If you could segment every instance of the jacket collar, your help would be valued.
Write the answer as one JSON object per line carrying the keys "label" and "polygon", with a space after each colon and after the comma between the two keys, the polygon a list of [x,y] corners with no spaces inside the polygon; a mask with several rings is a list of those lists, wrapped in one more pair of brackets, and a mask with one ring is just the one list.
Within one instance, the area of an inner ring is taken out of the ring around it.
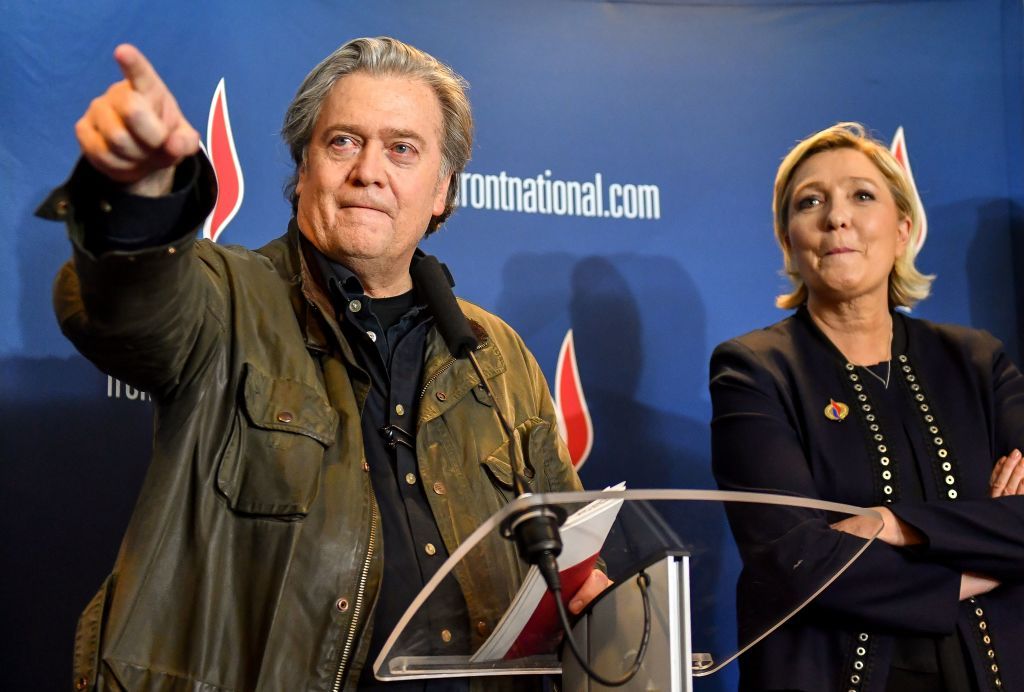
{"label": "jacket collar", "polygon": [[[805,303],[799,307],[793,317],[802,327],[804,331],[821,344],[840,361],[843,363],[847,362],[846,358],[824,333],[820,329],[811,316]],[[906,353],[908,346],[907,321],[909,318],[899,311],[891,310],[893,329],[892,354]]]}

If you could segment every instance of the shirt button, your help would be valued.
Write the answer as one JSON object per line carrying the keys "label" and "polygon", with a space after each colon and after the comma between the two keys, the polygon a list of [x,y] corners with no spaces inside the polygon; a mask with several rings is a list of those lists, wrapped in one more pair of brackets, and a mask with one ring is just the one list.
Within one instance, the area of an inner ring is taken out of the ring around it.
{"label": "shirt button", "polygon": [[434,492],[438,495],[444,495],[446,491],[445,487],[443,483],[438,481],[432,485]]}
{"label": "shirt button", "polygon": [[435,555],[436,551],[435,546],[431,543],[426,543],[424,549],[426,554],[431,556]]}
{"label": "shirt button", "polygon": [[364,472],[368,472],[369,470],[369,465],[367,461],[363,460],[361,464],[362,471]]}
{"label": "shirt button", "polygon": [[101,200],[98,205],[100,210],[104,213],[110,213],[112,210],[112,206],[109,201],[105,200]]}
{"label": "shirt button", "polygon": [[487,634],[489,629],[485,621],[481,620],[476,623],[476,629],[479,635],[483,636]]}
{"label": "shirt button", "polygon": [[448,643],[452,641],[452,635],[449,629],[442,629],[440,635],[443,642]]}
{"label": "shirt button", "polygon": [[442,402],[446,400],[446,393],[442,391],[438,391],[435,395],[438,401],[442,401]]}
{"label": "shirt button", "polygon": [[335,606],[338,611],[344,613],[349,609],[349,601],[345,598],[339,598],[336,602]]}
{"label": "shirt button", "polygon": [[366,334],[369,337],[372,342],[376,342],[377,338],[377,334],[371,330],[367,330]]}
{"label": "shirt button", "polygon": [[405,481],[410,485],[414,485],[416,482],[416,478],[415,474],[411,473],[407,473],[405,476]]}
{"label": "shirt button", "polygon": [[358,313],[362,308],[362,303],[358,300],[354,299],[349,302],[348,306],[350,310],[354,313]]}
{"label": "shirt button", "polygon": [[89,683],[89,679],[84,676],[80,676],[75,682],[75,690],[84,690],[88,687]]}
{"label": "shirt button", "polygon": [[395,413],[399,416],[403,416],[405,412],[405,407],[401,404],[397,404],[395,407]]}

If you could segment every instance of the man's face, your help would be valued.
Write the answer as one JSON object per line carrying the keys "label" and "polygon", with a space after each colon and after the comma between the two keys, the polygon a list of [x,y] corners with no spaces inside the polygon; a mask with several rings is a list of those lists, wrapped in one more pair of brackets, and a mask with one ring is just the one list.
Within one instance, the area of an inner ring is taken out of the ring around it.
{"label": "man's face", "polygon": [[354,271],[372,293],[392,293],[388,277],[403,277],[398,293],[409,288],[405,283],[411,258],[432,217],[443,213],[449,180],[440,181],[442,126],[441,106],[431,89],[423,82],[411,78],[354,73],[337,81],[324,102],[299,173],[297,221],[305,237],[325,255]]}

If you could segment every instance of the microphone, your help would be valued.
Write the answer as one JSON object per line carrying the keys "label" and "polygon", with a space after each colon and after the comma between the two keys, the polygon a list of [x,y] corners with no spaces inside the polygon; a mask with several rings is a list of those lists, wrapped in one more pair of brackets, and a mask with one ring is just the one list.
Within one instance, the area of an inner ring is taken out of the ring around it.
{"label": "microphone", "polygon": [[425,299],[433,314],[440,332],[451,353],[457,358],[465,358],[477,347],[479,343],[466,318],[459,307],[452,291],[449,278],[441,264],[434,255],[426,255],[413,265],[410,272],[414,283]]}
{"label": "microphone", "polygon": [[[523,461],[516,444],[516,435],[492,391],[473,353],[479,342],[458,305],[451,288],[449,277],[436,257],[427,254],[412,266],[411,273],[415,288],[421,292],[437,323],[438,329],[453,356],[470,360],[483,387],[494,404],[494,410],[509,440],[509,455],[511,463],[513,487],[517,496],[530,495],[530,488],[523,475]],[[557,585],[558,575],[555,559],[563,549],[558,529],[567,516],[562,507],[545,505],[528,509],[510,516],[502,526],[502,535],[516,542],[521,557],[530,564],[538,564],[550,586],[552,578]]]}

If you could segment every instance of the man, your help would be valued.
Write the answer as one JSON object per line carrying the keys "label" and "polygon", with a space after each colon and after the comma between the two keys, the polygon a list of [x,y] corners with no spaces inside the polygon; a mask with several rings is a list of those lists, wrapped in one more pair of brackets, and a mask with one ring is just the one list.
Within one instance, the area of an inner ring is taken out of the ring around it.
{"label": "man", "polygon": [[[56,280],[55,305],[63,332],[101,369],[152,393],[156,411],[153,459],[113,572],[81,617],[75,648],[75,688],[103,690],[278,691],[395,688],[375,681],[369,666],[412,597],[461,541],[511,497],[508,442],[471,367],[451,356],[410,276],[419,240],[444,222],[455,205],[457,182],[471,152],[472,120],[461,78],[431,57],[392,38],[354,40],[338,49],[308,75],[288,110],[283,132],[297,166],[290,190],[294,213],[287,234],[256,252],[191,239],[215,199],[215,181],[193,130],[156,72],[137,48],[122,44],[114,55],[125,77],[92,102],[75,129],[84,156],[67,185],[53,193],[42,212],[67,220],[75,255]],[[536,492],[580,488],[556,431],[555,414],[541,371],[517,335],[496,317],[469,303],[459,302],[481,344],[475,355],[525,448],[532,450],[527,471]],[[509,543],[484,546],[480,562],[438,593],[430,630],[421,636],[431,653],[466,653],[487,638],[517,587],[522,571]],[[597,571],[573,599],[576,612],[608,583]],[[401,683],[400,689],[469,689],[470,682]],[[479,678],[473,685],[494,690],[501,681]]]}

